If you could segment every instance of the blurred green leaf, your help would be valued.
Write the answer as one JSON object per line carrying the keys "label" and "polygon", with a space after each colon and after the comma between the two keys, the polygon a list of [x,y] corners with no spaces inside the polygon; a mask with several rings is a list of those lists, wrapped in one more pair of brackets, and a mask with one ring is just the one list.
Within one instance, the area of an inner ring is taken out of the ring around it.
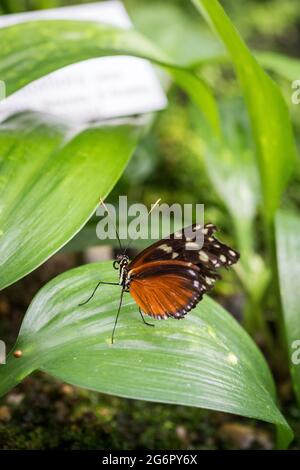
{"label": "blurred green leaf", "polygon": [[[274,73],[290,82],[299,79],[300,73],[300,60],[297,58],[291,57],[287,55],[276,52],[268,51],[257,51],[251,51],[261,67]],[[197,59],[196,56],[191,64],[190,62],[190,67],[194,70],[201,69],[201,67],[209,64],[213,64],[217,65],[229,63],[229,57],[224,54],[213,53],[204,57],[200,56]]]}
{"label": "blurred green leaf", "polygon": [[221,202],[226,208],[232,219],[228,225],[229,231],[234,232],[237,243],[237,247],[241,254],[241,260],[235,268],[244,286],[252,299],[259,300],[265,292],[269,279],[269,274],[262,259],[256,252],[255,240],[256,240],[254,224],[257,212],[257,207],[261,199],[258,169],[255,160],[253,145],[249,125],[242,100],[234,98],[220,101],[220,111],[222,126],[222,135],[218,140],[205,128],[203,120],[199,119],[199,112],[193,107],[192,118],[199,144],[198,155],[204,159],[207,174]]}
{"label": "blurred green leaf", "polygon": [[[189,13],[188,9],[191,5],[186,4],[183,8],[171,2],[152,1],[136,3],[132,8],[128,4],[130,16],[136,29],[150,39],[178,63],[187,65],[195,60],[198,60],[200,56],[204,58],[208,56],[224,53],[224,49],[222,45],[211,33],[204,21],[201,23],[197,17]],[[172,27],[166,27],[166,25],[172,25]]]}
{"label": "blurred green leaf", "polygon": [[299,79],[300,75],[300,60],[296,58],[290,57],[286,55],[269,51],[258,51],[254,54],[260,64],[265,68],[281,76],[290,82]]}
{"label": "blurred green leaf", "polygon": [[4,288],[34,269],[54,253],[78,232],[95,210],[100,198],[107,195],[122,173],[136,144],[139,133],[137,126],[131,125],[100,127],[94,126],[76,133],[73,129],[49,116],[31,113],[25,113],[14,117],[3,123],[0,129],[0,199],[1,203],[0,222],[0,287]]}
{"label": "blurred green leaf", "polygon": [[300,219],[299,215],[294,214],[280,210],[277,212],[276,221],[276,235],[277,257],[281,298],[282,302],[284,323],[292,378],[295,394],[300,406],[300,367],[299,363],[300,357],[300,292],[299,288],[300,268]]}
{"label": "blurred green leaf", "polygon": [[205,83],[197,76],[188,70],[171,63],[168,58],[148,40],[138,33],[132,30],[121,30],[97,23],[76,21],[34,21],[0,29],[0,42],[2,46],[0,52],[0,77],[6,84],[6,91],[8,95],[23,87],[32,81],[41,77],[57,69],[76,62],[91,58],[110,55],[132,55],[145,58],[159,64],[170,73],[174,80],[187,92],[200,108],[209,123],[215,131],[219,133],[219,119],[217,106],[214,97]]}
{"label": "blurred green leaf", "polygon": [[[106,393],[146,400],[195,406],[238,414],[263,420],[276,424],[283,432],[282,446],[287,445],[293,434],[276,406],[273,380],[265,361],[253,341],[230,315],[207,296],[188,316],[184,321],[169,320],[164,322],[156,322],[155,329],[142,324],[137,307],[130,295],[126,293],[115,337],[115,344],[110,343],[112,330],[120,295],[120,286],[103,286],[89,303],[80,307],[79,303],[85,300],[99,280],[117,281],[117,274],[112,270],[111,262],[88,265],[69,271],[59,276],[46,285],[33,300],[24,319],[17,342],[7,361],[0,369],[0,394],[4,394],[34,370],[42,370],[72,384]],[[16,359],[12,353],[17,350],[22,350],[22,358]]]}
{"label": "blurred green leaf", "polygon": [[217,0],[192,0],[196,7],[219,36],[226,47],[236,70],[243,92],[249,112],[253,131],[257,147],[258,165],[260,170],[261,188],[263,196],[263,211],[267,221],[271,222],[275,212],[278,207],[282,193],[295,165],[296,159],[295,145],[287,107],[277,86],[258,64],[254,57],[250,52]]}
{"label": "blurred green leaf", "polygon": [[258,171],[255,162],[254,150],[252,142],[248,123],[242,101],[235,99],[220,102],[220,112],[222,124],[222,138],[217,139],[204,128],[204,123],[199,120],[199,116],[193,115],[197,133],[201,138],[201,142],[207,170],[211,180],[220,198],[227,208],[232,217],[238,221],[246,220],[252,222],[256,215],[257,210],[257,206],[261,198]]}

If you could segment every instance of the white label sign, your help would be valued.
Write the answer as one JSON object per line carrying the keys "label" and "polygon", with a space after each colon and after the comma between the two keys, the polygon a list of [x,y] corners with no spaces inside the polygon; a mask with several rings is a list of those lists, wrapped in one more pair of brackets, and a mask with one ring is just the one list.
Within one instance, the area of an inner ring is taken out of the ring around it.
{"label": "white label sign", "polygon": [[[7,98],[0,103],[0,117],[1,121],[10,115],[19,111],[30,110],[45,112],[53,114],[77,123],[84,123],[88,121],[96,121],[151,112],[162,109],[167,105],[166,97],[157,77],[154,69],[148,61],[131,57],[123,56],[91,59],[65,67],[31,83]],[[0,16],[0,28],[22,22],[43,19],[60,19],[97,21],[123,28],[130,28],[131,24],[126,11],[122,3],[118,1],[107,1],[105,2],[9,15]],[[0,75],[0,81],[6,79]]]}

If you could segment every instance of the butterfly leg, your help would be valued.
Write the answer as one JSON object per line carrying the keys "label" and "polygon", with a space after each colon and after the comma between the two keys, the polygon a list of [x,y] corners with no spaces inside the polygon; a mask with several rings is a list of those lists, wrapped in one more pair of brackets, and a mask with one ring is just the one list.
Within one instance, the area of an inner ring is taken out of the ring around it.
{"label": "butterfly leg", "polygon": [[89,298],[85,301],[79,304],[79,306],[82,306],[86,304],[92,299],[96,292],[98,288],[101,284],[112,285],[119,285],[118,283],[114,283],[99,281],[98,284],[97,284]]}
{"label": "butterfly leg", "polygon": [[139,310],[142,320],[144,323],[145,324],[148,326],[150,326],[154,327],[156,325],[147,322],[144,317],[142,311],[140,307]]}
{"label": "butterfly leg", "polygon": [[115,343],[114,342],[114,337],[117,324],[118,320],[118,319],[122,305],[123,296],[125,291],[125,289],[122,289],[120,297],[119,306],[117,311],[117,315],[116,316],[114,325],[111,338],[111,344]]}

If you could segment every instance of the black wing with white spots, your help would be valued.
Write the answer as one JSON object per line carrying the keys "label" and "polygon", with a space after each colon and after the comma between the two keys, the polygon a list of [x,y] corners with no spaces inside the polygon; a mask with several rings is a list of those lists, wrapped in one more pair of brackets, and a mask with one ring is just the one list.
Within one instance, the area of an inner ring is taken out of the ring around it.
{"label": "black wing with white spots", "polygon": [[239,259],[239,255],[237,251],[220,242],[214,235],[217,230],[215,225],[209,223],[204,225],[194,224],[181,230],[175,232],[169,236],[155,243],[140,253],[128,266],[128,270],[134,269],[146,264],[158,261],[167,261],[167,260],[188,262],[199,267],[199,279],[205,291],[210,290],[214,285],[216,280],[221,277],[216,273],[216,268],[224,267],[228,267],[236,263]]}

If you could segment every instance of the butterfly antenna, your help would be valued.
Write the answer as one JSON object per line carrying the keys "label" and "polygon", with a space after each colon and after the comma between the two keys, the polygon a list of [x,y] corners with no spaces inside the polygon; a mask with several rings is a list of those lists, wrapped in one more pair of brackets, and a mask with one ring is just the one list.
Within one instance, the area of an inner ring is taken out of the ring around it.
{"label": "butterfly antenna", "polygon": [[123,248],[120,239],[118,230],[116,224],[115,224],[113,219],[109,211],[102,198],[100,198],[100,202],[103,206],[107,212],[110,219],[114,227],[116,234],[119,245],[121,250],[123,250]]}
{"label": "butterfly antenna", "polygon": [[[147,215],[147,219],[151,213],[157,206],[161,200],[161,198],[159,198],[151,208]],[[125,249],[124,253],[125,255],[128,250],[130,246],[133,241],[133,239],[131,239],[128,244],[126,248]]]}
{"label": "butterfly antenna", "polygon": [[119,314],[121,309],[123,297],[124,291],[124,289],[122,289],[120,297],[120,300],[118,309],[114,325],[111,338],[111,344],[115,343],[114,342],[114,336],[118,320]]}

